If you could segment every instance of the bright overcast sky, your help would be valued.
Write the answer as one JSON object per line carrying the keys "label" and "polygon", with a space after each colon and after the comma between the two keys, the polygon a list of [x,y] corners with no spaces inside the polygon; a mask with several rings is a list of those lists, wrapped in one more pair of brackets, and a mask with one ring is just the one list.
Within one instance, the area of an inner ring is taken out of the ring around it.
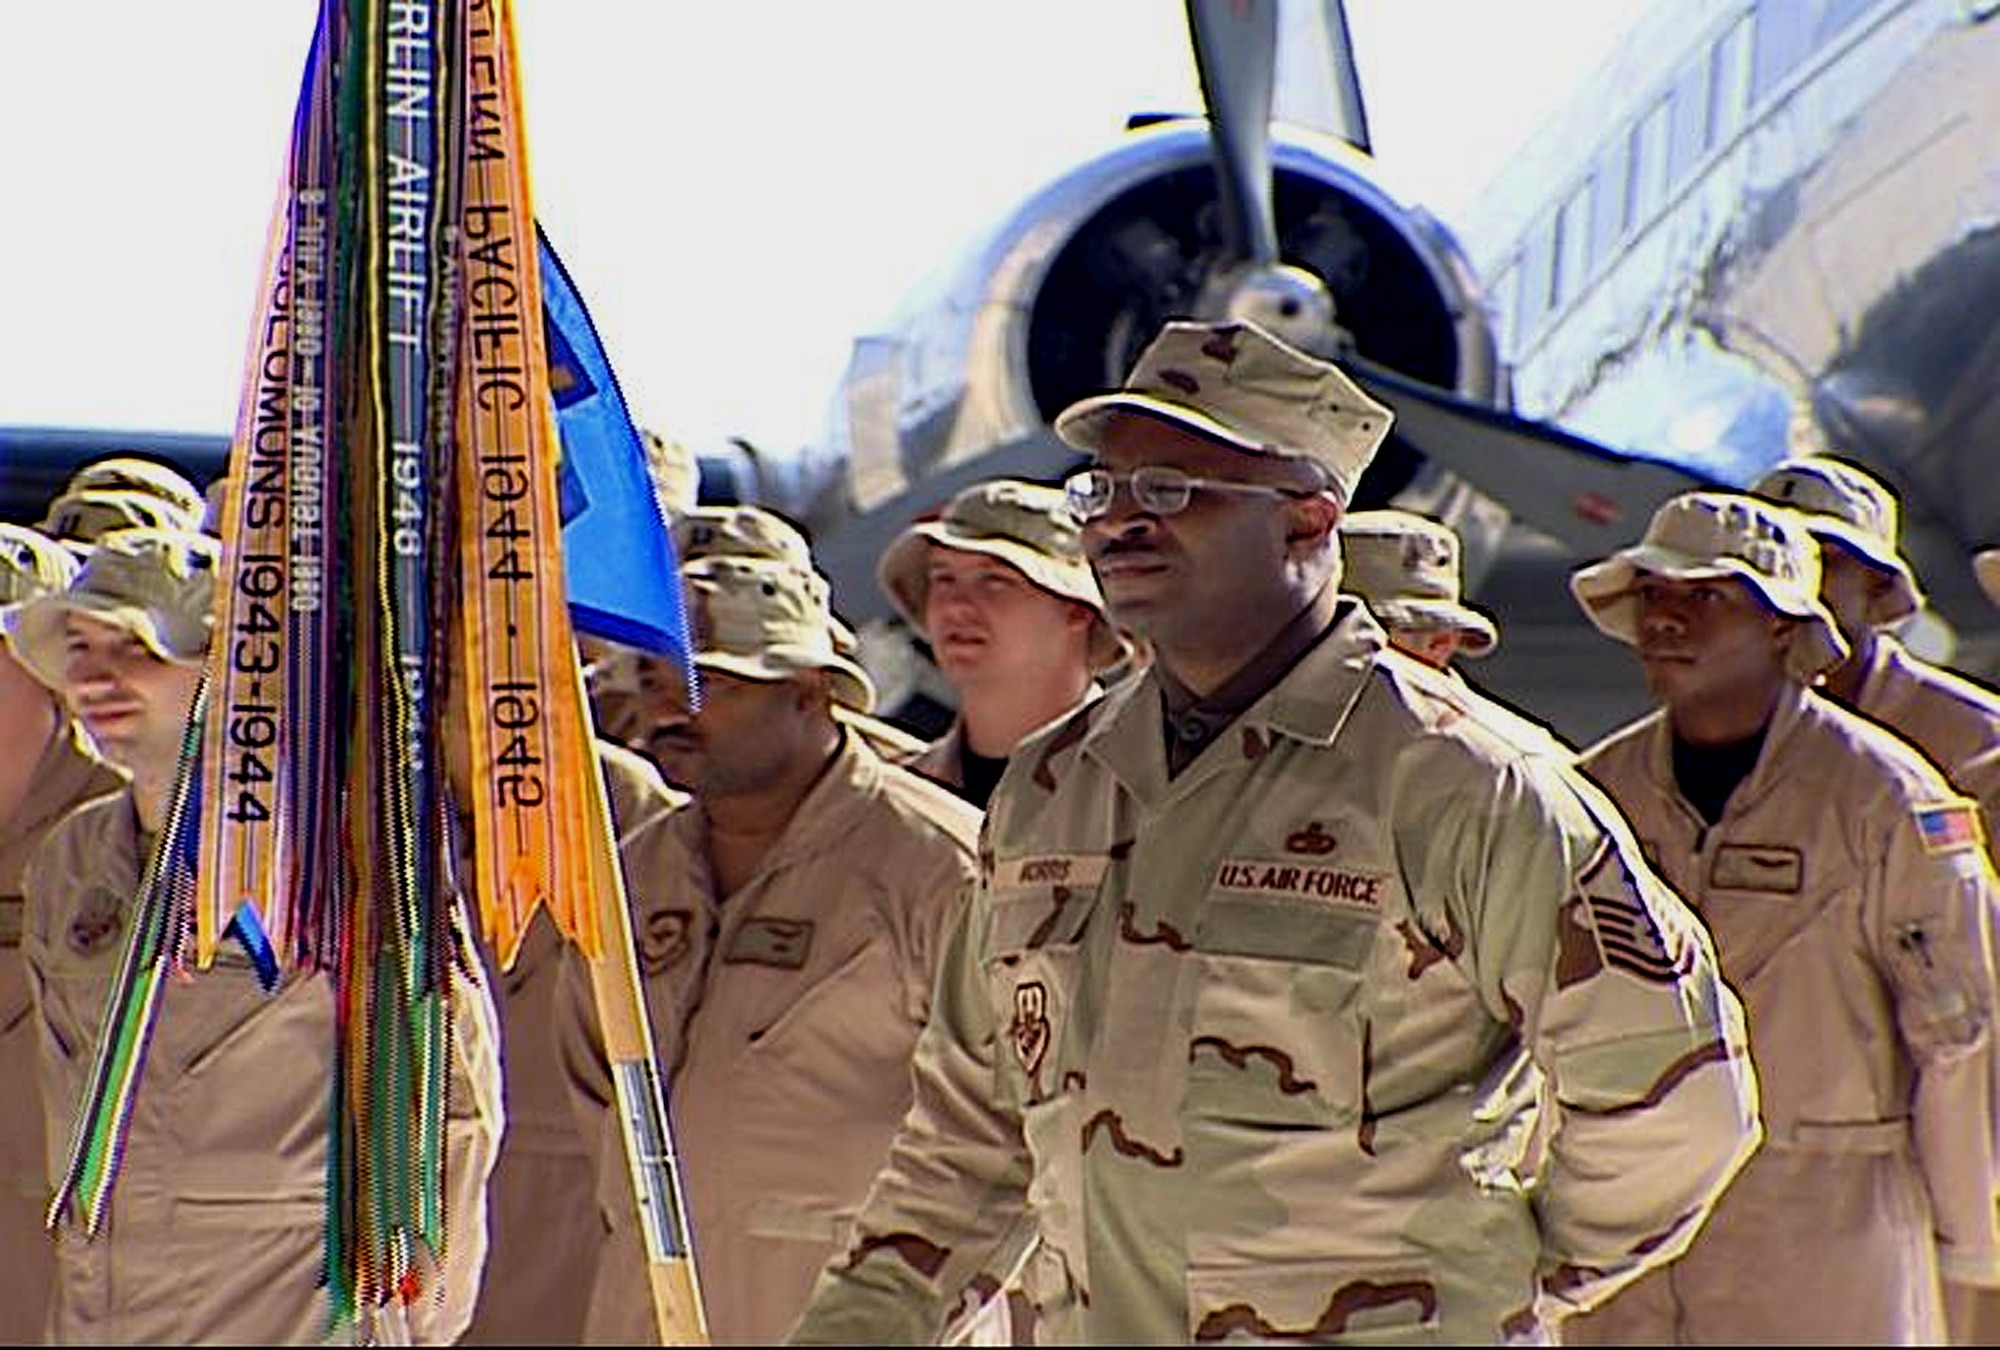
{"label": "bright overcast sky", "polygon": [[[915,283],[1034,188],[1115,136],[1128,112],[1198,106],[1179,0],[521,0],[518,8],[537,211],[590,305],[637,418],[700,443],[737,433],[775,451],[814,440],[853,336],[882,322]],[[311,0],[66,0],[0,5],[0,304],[0,423],[226,431],[233,422],[255,273],[316,4]],[[1642,0],[1348,0],[1377,154],[1396,189],[1450,221],[1640,9]]]}

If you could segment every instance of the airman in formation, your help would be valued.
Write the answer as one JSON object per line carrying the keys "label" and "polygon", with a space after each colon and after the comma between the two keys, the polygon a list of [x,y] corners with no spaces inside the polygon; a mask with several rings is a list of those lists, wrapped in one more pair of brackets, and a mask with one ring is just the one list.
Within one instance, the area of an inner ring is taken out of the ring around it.
{"label": "airman in formation", "polygon": [[[1460,673],[1501,641],[1496,617],[1468,602],[1461,544],[1449,525],[1404,511],[1349,509],[1393,415],[1338,368],[1249,324],[1171,322],[1117,388],[1072,405],[1055,429],[1085,460],[1063,483],[975,482],[894,538],[877,568],[882,594],[951,690],[953,721],[926,741],[877,708],[870,646],[842,621],[802,528],[764,507],[702,504],[687,447],[649,435],[649,468],[676,546],[694,639],[693,668],[604,642],[583,644],[644,992],[672,1114],[709,1326],[718,1343],[1430,1339],[1595,1344],[1833,1340],[1984,1343],[1983,1291],[2000,1288],[1991,827],[2000,804],[2000,694],[1916,656],[1900,635],[1924,602],[1885,484],[1826,454],[1786,459],[1744,492],[1691,492],[1662,504],[1641,539],[1572,578],[1588,621],[1634,651],[1656,709],[1579,752]],[[2,1328],[22,1339],[303,1339],[319,1294],[299,1273],[318,1258],[319,1103],[274,1090],[215,1102],[213,1138],[138,1113],[126,1167],[172,1184],[125,1188],[110,1244],[50,1244],[39,1223],[99,1021],[106,967],[176,760],[216,562],[197,488],[131,457],[86,467],[33,528],[0,526],[0,719],[32,753],[0,775],[0,993],[32,1009],[0,1042],[42,1091],[0,1114]],[[453,1195],[479,1222],[434,1303],[383,1336],[490,1343],[653,1340],[643,1249],[596,1006],[583,965],[540,923],[511,971],[467,957]],[[323,981],[294,976],[271,998],[225,961],[220,980],[178,991],[161,1053],[177,1094],[215,1094],[212,1060],[269,1042],[324,1056]],[[245,1119],[287,1136],[299,1146],[238,1148]],[[2000,606],[2000,548],[1971,563]],[[199,1189],[226,1169],[261,1198]]]}

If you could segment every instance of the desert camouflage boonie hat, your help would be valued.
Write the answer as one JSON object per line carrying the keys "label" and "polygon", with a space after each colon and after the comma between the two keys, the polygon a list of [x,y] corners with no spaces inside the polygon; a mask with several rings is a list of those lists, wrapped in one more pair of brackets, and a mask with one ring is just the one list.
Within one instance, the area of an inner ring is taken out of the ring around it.
{"label": "desert camouflage boonie hat", "polygon": [[756,680],[780,680],[808,670],[826,670],[831,678],[835,702],[859,712],[872,711],[876,694],[865,670],[834,648],[831,616],[810,575],[785,564],[763,559],[711,556],[684,568],[697,667]]}
{"label": "desert camouflage boonie hat", "polygon": [[134,528],[194,532],[201,528],[200,510],[190,519],[174,504],[151,494],[126,490],[87,489],[66,493],[54,499],[38,529],[81,558],[86,555],[101,537],[114,531]]}
{"label": "desert camouflage boonie hat", "polygon": [[1751,494],[1780,503],[1804,515],[1813,534],[1839,543],[1878,571],[1889,574],[1894,585],[1872,606],[1868,618],[1875,624],[1897,623],[1914,615],[1923,606],[1923,596],[1914,574],[1899,552],[1900,508],[1892,489],[1858,467],[1826,455],[1793,458],[1779,463],[1752,486]]}
{"label": "desert camouflage boonie hat", "polygon": [[1399,509],[1354,512],[1341,520],[1339,531],[1343,555],[1344,579],[1342,589],[1360,597],[1383,623],[1393,628],[1454,630],[1462,635],[1462,649],[1468,657],[1484,656],[1497,645],[1497,629],[1485,614],[1462,603],[1461,553],[1458,535],[1446,525]]}
{"label": "desert camouflage boonie hat", "polygon": [[133,492],[159,499],[173,508],[181,525],[192,529],[201,521],[205,507],[204,495],[193,482],[177,471],[156,461],[132,456],[114,456],[86,464],[76,470],[63,489],[63,495],[87,491]]}
{"label": "desert camouflage boonie hat", "polygon": [[1131,649],[1111,623],[1099,587],[1083,551],[1081,531],[1063,490],[1013,479],[997,479],[968,486],[953,497],[939,519],[921,521],[905,529],[884,553],[877,570],[878,582],[911,629],[928,638],[925,619],[932,545],[991,557],[1009,565],[1042,590],[1090,608],[1094,617],[1088,645],[1091,669],[1106,670],[1128,657]]}
{"label": "desert camouflage boonie hat", "polygon": [[1169,322],[1141,355],[1119,391],[1078,400],[1059,414],[1053,428],[1066,443],[1089,452],[1098,450],[1113,413],[1137,413],[1172,423],[1212,440],[1250,454],[1295,456],[1313,460],[1326,472],[1329,488],[1345,504],[1393,422],[1393,411],[1372,398],[1334,364],[1299,351],[1252,323]]}
{"label": "desert camouflage boonie hat", "polygon": [[1636,582],[1643,573],[1678,580],[1737,578],[1755,590],[1772,610],[1800,621],[1789,647],[1788,666],[1806,681],[1843,661],[1849,649],[1818,597],[1820,570],[1818,550],[1804,516],[1760,498],[1725,492],[1688,492],[1670,499],[1656,511],[1641,542],[1573,574],[1570,588],[1598,629],[1630,646],[1637,643],[1639,609]]}
{"label": "desert camouflage boonie hat", "polygon": [[790,521],[766,509],[745,505],[697,506],[673,520],[672,529],[677,559],[683,566],[709,557],[736,557],[768,560],[790,566],[805,574],[829,612],[836,649],[851,658],[861,650],[858,638],[837,616],[831,616],[831,587],[824,575],[818,572],[804,533]]}
{"label": "desert camouflage boonie hat", "polygon": [[672,533],[678,559],[684,565],[715,556],[755,558],[784,563],[809,573],[815,569],[807,538],[795,524],[766,509],[745,505],[698,506],[673,519]]}
{"label": "desert camouflage boonie hat", "polygon": [[8,634],[20,659],[45,685],[60,687],[64,671],[65,621],[75,612],[126,629],[162,660],[185,664],[201,662],[207,646],[219,555],[218,541],[197,532],[131,528],[102,536],[66,589],[41,596],[12,610],[7,617]]}
{"label": "desert camouflage boonie hat", "polygon": [[1977,578],[1988,597],[1996,606],[2000,606],[2000,547],[1983,551],[1974,558],[1974,567]]}
{"label": "desert camouflage boonie hat", "polygon": [[74,578],[79,565],[76,558],[52,539],[34,529],[10,523],[0,523],[0,618],[23,603],[67,589]]}

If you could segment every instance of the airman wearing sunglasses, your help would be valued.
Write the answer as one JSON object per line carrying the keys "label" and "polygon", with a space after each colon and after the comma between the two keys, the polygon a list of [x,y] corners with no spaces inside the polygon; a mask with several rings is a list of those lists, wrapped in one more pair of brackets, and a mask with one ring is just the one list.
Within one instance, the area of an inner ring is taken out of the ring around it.
{"label": "airman wearing sunglasses", "polygon": [[[1392,416],[1337,369],[1249,325],[1171,323],[1118,390],[1071,406],[1055,429],[1096,461],[1067,485],[1111,617],[1152,642],[1154,663],[1021,745],[990,802],[971,907],[946,951],[914,1070],[916,1095],[845,1253],[826,1266],[795,1339],[810,1343],[920,1342],[933,1335],[951,1294],[1025,1214],[1041,1237],[1018,1278],[1043,1320],[1037,1340],[1132,1344],[1216,1340],[1530,1340],[1681,1250],[1758,1138],[1756,1091],[1740,1013],[1700,924],[1646,864],[1618,812],[1539,737],[1524,743],[1478,694],[1393,651],[1364,605],[1339,593],[1338,521]],[[1547,1078],[1549,1160],[1532,1190],[1514,1171],[1535,1098],[1509,1089],[1536,1065]]]}

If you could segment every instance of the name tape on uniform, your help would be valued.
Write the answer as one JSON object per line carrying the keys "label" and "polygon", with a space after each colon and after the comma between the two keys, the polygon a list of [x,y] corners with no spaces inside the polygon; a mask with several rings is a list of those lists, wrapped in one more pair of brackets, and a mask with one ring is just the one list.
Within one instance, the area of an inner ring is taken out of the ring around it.
{"label": "name tape on uniform", "polygon": [[996,860],[992,884],[996,888],[1009,888],[1039,886],[1095,886],[1102,880],[1110,862],[1106,854],[1055,854],[1026,856]]}
{"label": "name tape on uniform", "polygon": [[1280,895],[1327,902],[1370,913],[1378,913],[1392,883],[1388,875],[1344,868],[1254,859],[1228,859],[1219,864],[1212,884],[1215,889],[1249,894]]}

